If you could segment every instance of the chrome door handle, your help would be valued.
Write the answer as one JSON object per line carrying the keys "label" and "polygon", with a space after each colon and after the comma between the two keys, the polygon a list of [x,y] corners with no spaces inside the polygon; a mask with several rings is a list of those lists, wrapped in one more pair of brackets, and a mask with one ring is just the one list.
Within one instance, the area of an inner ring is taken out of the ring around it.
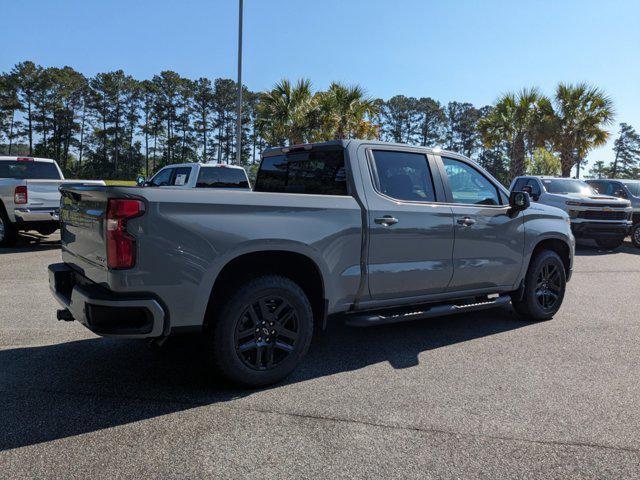
{"label": "chrome door handle", "polygon": [[476,223],[476,220],[470,217],[463,217],[457,219],[457,223],[460,225],[468,227],[471,226]]}
{"label": "chrome door handle", "polygon": [[398,219],[395,218],[389,215],[386,215],[382,217],[375,218],[375,223],[384,226],[390,226],[395,224],[398,223]]}

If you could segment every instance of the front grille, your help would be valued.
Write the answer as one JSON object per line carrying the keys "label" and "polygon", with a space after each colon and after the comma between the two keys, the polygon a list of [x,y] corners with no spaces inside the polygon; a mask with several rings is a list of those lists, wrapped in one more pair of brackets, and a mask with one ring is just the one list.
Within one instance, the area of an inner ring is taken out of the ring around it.
{"label": "front grille", "polygon": [[626,220],[628,216],[626,212],[622,211],[584,211],[580,212],[578,218],[593,220]]}
{"label": "front grille", "polygon": [[598,203],[582,202],[578,204],[580,205],[578,206],[588,207],[609,208],[623,208],[625,204],[617,203]]}

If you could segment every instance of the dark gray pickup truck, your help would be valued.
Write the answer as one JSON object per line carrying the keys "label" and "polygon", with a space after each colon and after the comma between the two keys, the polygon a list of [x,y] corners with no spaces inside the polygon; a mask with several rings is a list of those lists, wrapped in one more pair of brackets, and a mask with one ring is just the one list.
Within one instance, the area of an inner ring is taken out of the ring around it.
{"label": "dark gray pickup truck", "polygon": [[178,332],[197,331],[205,334],[215,368],[234,382],[250,386],[266,385],[282,379],[297,366],[309,347],[315,324],[322,328],[329,319],[342,319],[353,326],[368,326],[473,311],[510,303],[525,320],[549,319],[559,310],[572,269],[574,242],[567,213],[553,207],[529,203],[528,193],[508,191],[474,162],[455,153],[397,144],[350,140],[265,150],[253,191],[83,186],[61,187],[62,261],[49,267],[51,289],[62,306],[57,318],[79,321],[96,334],[113,337],[142,337],[162,339]]}

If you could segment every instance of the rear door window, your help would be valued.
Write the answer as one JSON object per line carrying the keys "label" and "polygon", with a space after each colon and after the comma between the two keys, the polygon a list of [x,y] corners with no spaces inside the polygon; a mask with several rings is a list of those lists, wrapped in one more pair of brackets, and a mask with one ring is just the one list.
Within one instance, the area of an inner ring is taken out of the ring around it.
{"label": "rear door window", "polygon": [[262,192],[277,192],[307,194],[334,195],[348,195],[347,180],[344,157],[344,151],[340,149],[315,149],[308,151],[293,152],[286,154],[264,157],[258,173],[254,190]]}
{"label": "rear door window", "polygon": [[373,154],[378,190],[385,195],[398,200],[426,202],[436,202],[432,177],[426,155],[418,153],[384,150],[374,150]]}

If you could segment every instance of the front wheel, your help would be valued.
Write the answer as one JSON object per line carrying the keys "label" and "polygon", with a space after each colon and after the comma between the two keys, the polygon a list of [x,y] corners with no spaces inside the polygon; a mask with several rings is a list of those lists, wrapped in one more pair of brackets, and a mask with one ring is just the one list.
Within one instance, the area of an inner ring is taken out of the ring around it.
{"label": "front wheel", "polygon": [[631,238],[632,242],[635,247],[640,248],[640,223],[636,223],[632,228],[631,233]]}
{"label": "front wheel", "polygon": [[225,377],[235,383],[249,387],[257,387],[276,383],[291,373],[299,364],[309,348],[313,330],[313,314],[309,301],[303,290],[295,283],[289,279],[278,275],[266,275],[247,282],[236,291],[215,316],[209,332],[209,345],[215,368]]}
{"label": "front wheel", "polygon": [[597,245],[602,249],[611,250],[615,249],[621,246],[624,241],[624,236],[619,238],[605,239],[600,239],[596,240]]}
{"label": "front wheel", "polygon": [[525,320],[536,321],[547,320],[553,317],[560,307],[564,297],[566,285],[566,275],[563,262],[556,252],[548,250],[544,250],[537,253],[531,260],[524,282],[524,291],[521,299],[512,299],[513,306],[517,313]]}

